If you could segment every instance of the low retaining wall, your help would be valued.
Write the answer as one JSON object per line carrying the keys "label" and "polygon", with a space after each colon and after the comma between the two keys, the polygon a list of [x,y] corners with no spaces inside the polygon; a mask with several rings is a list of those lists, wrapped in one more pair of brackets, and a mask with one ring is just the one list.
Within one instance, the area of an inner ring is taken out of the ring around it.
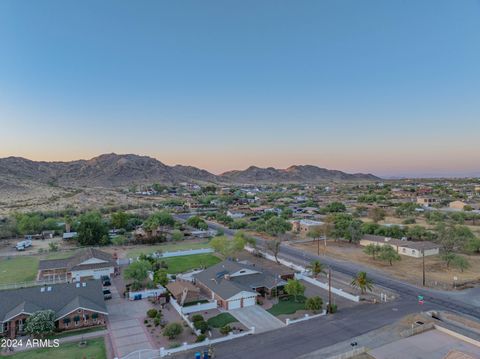
{"label": "low retaining wall", "polygon": [[253,334],[255,333],[255,329],[253,326],[249,331],[236,334],[230,333],[227,336],[211,340],[207,338],[204,342],[189,344],[185,343],[181,346],[177,348],[168,349],[160,348],[160,357],[163,357],[177,353],[190,350],[196,348],[205,347],[209,345],[227,341],[242,337]]}
{"label": "low retaining wall", "polygon": [[181,256],[193,255],[200,254],[212,253],[215,251],[211,248],[200,248],[200,249],[180,250],[181,251],[168,252],[164,252],[161,254],[161,258],[165,258]]}
{"label": "low retaining wall", "polygon": [[199,303],[189,306],[183,306],[182,305],[181,310],[183,314],[188,314],[196,312],[208,310],[212,309],[216,309],[218,305],[216,300],[214,300],[214,301],[206,303]]}
{"label": "low retaining wall", "polygon": [[187,324],[195,333],[197,336],[200,335],[200,331],[195,328],[194,325],[189,319],[187,315],[183,313],[182,308],[177,302],[174,298],[170,298],[170,303],[182,318]]}
{"label": "low retaining wall", "polygon": [[[299,273],[295,273],[295,278],[301,280],[303,280],[311,284],[319,287],[323,289],[328,290],[329,288],[328,284],[324,283],[321,282],[317,280]],[[353,295],[342,290],[337,288],[331,287],[331,291],[335,294],[342,297],[355,302],[359,302],[361,297]]]}
{"label": "low retaining wall", "polygon": [[144,291],[129,292],[129,299],[131,300],[135,300],[136,296],[141,295],[140,299],[143,299],[151,297],[157,297],[166,292],[166,289],[163,287],[159,288],[151,289],[142,290]]}
{"label": "low retaining wall", "polygon": [[312,319],[319,317],[325,316],[326,314],[326,310],[323,310],[322,313],[315,315],[311,315],[307,314],[302,318],[297,319],[293,320],[287,318],[286,320],[286,324],[288,327],[288,325]]}

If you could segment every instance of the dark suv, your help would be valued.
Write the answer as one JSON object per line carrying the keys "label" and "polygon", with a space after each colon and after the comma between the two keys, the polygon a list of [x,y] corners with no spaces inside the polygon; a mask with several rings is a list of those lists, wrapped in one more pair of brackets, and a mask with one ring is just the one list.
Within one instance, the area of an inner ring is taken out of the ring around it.
{"label": "dark suv", "polygon": [[104,276],[101,276],[102,285],[105,286],[110,286],[111,284],[110,277],[106,275],[102,275]]}

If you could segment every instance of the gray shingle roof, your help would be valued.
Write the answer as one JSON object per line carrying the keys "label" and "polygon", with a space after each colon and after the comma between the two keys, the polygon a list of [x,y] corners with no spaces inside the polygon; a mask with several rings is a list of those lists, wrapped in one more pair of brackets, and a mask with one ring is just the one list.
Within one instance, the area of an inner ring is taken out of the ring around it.
{"label": "gray shingle roof", "polygon": [[[81,284],[78,288],[76,283],[69,283],[57,284],[46,287],[40,287],[40,286],[25,288],[0,291],[0,322],[5,321],[21,313],[32,313],[39,310],[53,310],[58,318],[81,307],[87,309],[103,313],[108,313],[105,303],[103,294],[101,281],[97,280],[90,280],[85,282],[85,287]],[[47,290],[50,286],[50,291]],[[41,288],[44,288],[43,293]]]}
{"label": "gray shingle roof", "polygon": [[[57,269],[61,269],[65,268],[69,271],[74,270],[81,270],[99,268],[111,267],[116,265],[113,257],[109,254],[94,248],[85,248],[76,253],[72,256],[64,259],[44,260],[39,261],[39,270]],[[103,260],[108,263],[99,263],[93,264],[81,265],[81,263],[91,258],[95,258]]]}
{"label": "gray shingle roof", "polygon": [[[253,292],[256,288],[265,287],[270,289],[286,283],[276,275],[269,272],[263,271],[259,268],[230,260],[226,260],[199,273],[194,276],[196,280],[200,282],[218,295],[224,299],[228,299],[237,294],[243,291],[248,291]],[[257,273],[231,277],[228,276],[243,269],[257,271]]]}

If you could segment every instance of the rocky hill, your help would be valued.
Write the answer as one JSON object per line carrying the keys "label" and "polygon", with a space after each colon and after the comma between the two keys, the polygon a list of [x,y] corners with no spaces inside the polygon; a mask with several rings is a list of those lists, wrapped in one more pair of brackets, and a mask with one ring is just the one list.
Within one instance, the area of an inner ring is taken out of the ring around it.
{"label": "rocky hill", "polygon": [[28,181],[65,187],[118,187],[136,184],[148,184],[157,183],[172,184],[183,182],[239,183],[245,184],[266,183],[313,183],[325,181],[348,181],[355,180],[374,181],[380,179],[370,174],[349,174],[339,171],[326,169],[313,166],[292,166],[286,169],[260,168],[252,166],[242,171],[230,171],[219,175],[215,175],[205,170],[194,167],[181,165],[169,166],[151,157],[131,154],[119,155],[111,153],[98,156],[89,160],[82,160],[67,162],[39,162],[17,157],[11,157],[0,159],[0,183],[9,183],[13,185],[18,182]]}

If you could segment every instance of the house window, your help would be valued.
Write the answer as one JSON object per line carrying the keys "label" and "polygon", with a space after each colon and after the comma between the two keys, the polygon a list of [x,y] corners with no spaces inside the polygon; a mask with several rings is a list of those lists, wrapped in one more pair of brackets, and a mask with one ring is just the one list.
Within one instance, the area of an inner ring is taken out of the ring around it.
{"label": "house window", "polygon": [[78,326],[80,321],[80,317],[79,316],[75,316],[74,319],[75,326]]}
{"label": "house window", "polygon": [[69,327],[70,320],[71,319],[67,317],[63,319],[64,327],[67,328]]}
{"label": "house window", "polygon": [[92,315],[93,323],[97,323],[98,321],[98,313],[93,313]]}

